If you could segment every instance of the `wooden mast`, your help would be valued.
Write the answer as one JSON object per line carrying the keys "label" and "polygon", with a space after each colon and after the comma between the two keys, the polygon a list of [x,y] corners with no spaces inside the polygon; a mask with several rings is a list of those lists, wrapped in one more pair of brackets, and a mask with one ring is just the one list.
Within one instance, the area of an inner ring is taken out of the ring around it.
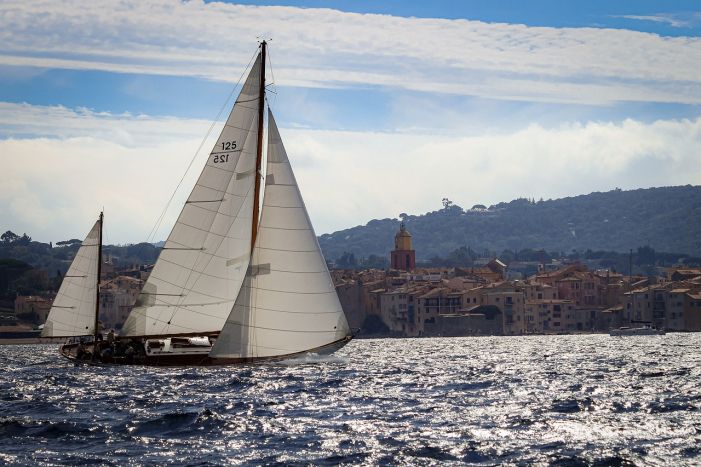
{"label": "wooden mast", "polygon": [[252,254],[255,245],[257,234],[259,218],[260,190],[260,183],[262,176],[262,161],[263,139],[264,117],[265,93],[266,44],[265,39],[261,43],[260,87],[259,88],[258,125],[258,141],[256,159],[256,169],[254,189],[253,211],[252,224],[251,249]]}
{"label": "wooden mast", "polygon": [[[96,344],[99,331],[99,318],[100,296],[100,285],[101,267],[102,259],[103,227],[103,212],[101,212],[99,218],[99,225],[100,223],[99,232],[97,264],[96,303],[95,311],[94,328],[94,341]],[[94,355],[97,352],[93,352]]]}

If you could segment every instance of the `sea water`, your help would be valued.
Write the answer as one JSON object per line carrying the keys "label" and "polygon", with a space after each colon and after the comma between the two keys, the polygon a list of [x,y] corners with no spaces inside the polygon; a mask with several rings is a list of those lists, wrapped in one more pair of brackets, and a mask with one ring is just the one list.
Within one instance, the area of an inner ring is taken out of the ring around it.
{"label": "sea water", "polygon": [[669,334],[665,336],[610,337],[605,335],[356,340],[332,356],[304,358],[277,363],[214,368],[78,367],[58,356],[55,346],[0,346],[0,464],[281,464],[407,464],[676,465],[701,465],[701,334]]}

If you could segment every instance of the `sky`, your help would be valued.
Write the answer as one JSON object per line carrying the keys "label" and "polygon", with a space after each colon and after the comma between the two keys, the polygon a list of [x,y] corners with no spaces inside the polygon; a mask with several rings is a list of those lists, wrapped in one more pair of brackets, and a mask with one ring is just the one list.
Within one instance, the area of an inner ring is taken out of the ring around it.
{"label": "sky", "polygon": [[701,4],[695,1],[421,1],[264,1],[218,2],[162,0],[25,1],[3,0],[0,11],[0,228],[48,242],[84,237],[103,208],[105,212],[105,242],[114,244],[164,240],[206,159],[240,81],[262,37],[269,40],[269,100],[317,234],[329,233],[380,218],[396,218],[401,213],[419,214],[439,209],[444,197],[465,208],[519,198],[552,199],[601,191],[701,183]]}

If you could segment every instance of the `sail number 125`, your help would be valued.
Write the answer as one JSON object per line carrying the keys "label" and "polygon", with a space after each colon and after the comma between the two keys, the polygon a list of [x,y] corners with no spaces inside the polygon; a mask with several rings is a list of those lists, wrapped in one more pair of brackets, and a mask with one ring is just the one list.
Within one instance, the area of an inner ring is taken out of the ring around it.
{"label": "sail number 125", "polygon": [[[222,147],[222,151],[229,151],[234,150],[238,147],[236,141],[228,141],[224,142],[221,142]],[[215,154],[213,162],[216,163],[223,163],[228,162],[229,158],[229,154]]]}

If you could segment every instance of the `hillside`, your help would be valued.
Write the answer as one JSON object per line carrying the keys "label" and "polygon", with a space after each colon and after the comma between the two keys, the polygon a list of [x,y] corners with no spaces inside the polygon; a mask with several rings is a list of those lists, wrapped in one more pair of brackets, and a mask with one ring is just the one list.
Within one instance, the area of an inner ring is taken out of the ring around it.
{"label": "hillside", "polygon": [[[537,202],[520,199],[491,206],[486,209],[464,209],[455,205],[421,215],[409,215],[404,218],[407,229],[412,235],[418,259],[428,259],[437,256],[445,256],[463,245],[480,252],[487,250],[498,253],[504,250],[542,249],[559,252],[584,251],[588,249],[626,252],[632,248],[648,245],[658,251],[679,252],[697,256],[701,255],[701,186],[684,186],[643,189],[625,191],[619,190]],[[359,259],[373,254],[385,257],[393,247],[393,237],[399,226],[398,219],[371,220],[364,226],[359,226],[320,236],[319,241],[327,259],[336,260],[346,252],[352,253]]]}

